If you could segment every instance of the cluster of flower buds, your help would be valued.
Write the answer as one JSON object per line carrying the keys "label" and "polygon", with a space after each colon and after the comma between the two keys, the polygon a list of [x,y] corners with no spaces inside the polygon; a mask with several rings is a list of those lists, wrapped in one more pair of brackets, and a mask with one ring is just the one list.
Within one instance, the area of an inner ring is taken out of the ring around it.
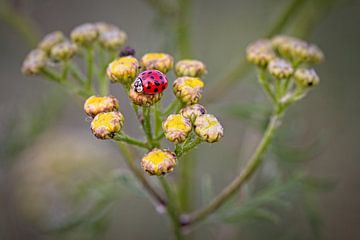
{"label": "cluster of flower buds", "polygon": [[266,72],[275,79],[276,83],[272,81],[268,82],[262,78],[262,84],[268,84],[267,91],[272,91],[275,93],[272,95],[277,97],[276,101],[281,102],[285,99],[287,100],[294,99],[300,99],[299,96],[305,96],[306,91],[311,87],[317,85],[319,82],[319,78],[315,70],[311,68],[311,64],[316,64],[322,62],[324,58],[324,55],[320,49],[315,45],[294,37],[282,35],[278,35],[271,39],[260,39],[248,45],[246,52],[246,57],[249,62],[258,66],[262,72]]}
{"label": "cluster of flower buds", "polygon": [[118,51],[123,46],[127,39],[127,34],[114,25],[102,22],[97,23],[87,23],[77,26],[71,31],[69,39],[60,31],[55,31],[48,34],[40,41],[36,49],[32,50],[25,59],[22,66],[22,72],[27,75],[34,75],[42,73],[43,70],[52,66],[58,62],[66,61],[74,57],[79,52],[81,48],[86,48],[93,47],[94,44],[98,44],[102,48],[109,51]]}
{"label": "cluster of flower buds", "polygon": [[84,110],[87,115],[93,118],[91,124],[91,129],[96,138],[103,139],[108,139],[112,138],[115,134],[120,132],[123,126],[124,121],[124,117],[119,111],[119,102],[115,97],[111,96],[99,97],[101,96],[91,96],[85,101],[84,106]]}

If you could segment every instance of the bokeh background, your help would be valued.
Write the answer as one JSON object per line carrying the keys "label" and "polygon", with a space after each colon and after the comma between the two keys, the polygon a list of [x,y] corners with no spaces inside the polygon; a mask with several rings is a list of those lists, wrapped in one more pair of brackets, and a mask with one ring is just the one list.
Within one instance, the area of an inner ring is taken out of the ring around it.
{"label": "bokeh background", "polygon": [[[80,100],[73,98],[53,84],[36,77],[30,78],[21,75],[20,66],[36,37],[55,30],[60,30],[67,34],[79,23],[105,21],[117,25],[128,33],[128,43],[135,48],[139,56],[148,51],[167,51],[176,55],[172,35],[175,30],[170,19],[158,14],[148,1],[42,0],[1,0],[0,5],[0,134],[0,239],[171,239],[166,218],[158,214],[130,174],[126,173],[126,167],[115,147],[111,143],[97,140],[90,133],[88,120],[83,113]],[[199,226],[191,237],[198,239],[322,239],[360,239],[360,207],[360,150],[358,146],[360,114],[359,103],[360,1],[319,1],[313,0],[297,18],[298,25],[284,31],[290,33],[299,28],[304,28],[307,33],[306,39],[319,45],[326,54],[326,62],[317,67],[322,82],[308,97],[290,109],[265,165],[241,194],[244,204],[249,210],[233,221],[217,221]],[[205,62],[209,68],[205,81],[210,85],[217,81],[243,58],[246,45],[264,34],[288,0],[227,0],[221,1],[193,0],[188,13],[192,56]],[[205,187],[216,193],[234,177],[259,140],[263,108],[253,110],[266,100],[255,80],[255,74],[249,74],[240,82],[235,82],[225,95],[207,107],[223,121],[226,136],[220,144],[201,146],[196,152],[196,175],[191,186],[195,206],[201,206]],[[126,117],[126,130],[137,137],[141,133],[119,86],[113,86],[111,92],[120,99],[122,110]],[[261,207],[249,203],[259,201],[257,192],[265,191],[265,196],[259,203],[271,209],[272,215],[259,217],[253,210]],[[311,183],[301,190],[292,176],[313,176]],[[23,18],[32,26],[31,35],[17,24]],[[311,16],[315,19],[311,25],[305,25]],[[295,181],[295,189],[286,185]],[[172,97],[168,92],[167,101]]]}

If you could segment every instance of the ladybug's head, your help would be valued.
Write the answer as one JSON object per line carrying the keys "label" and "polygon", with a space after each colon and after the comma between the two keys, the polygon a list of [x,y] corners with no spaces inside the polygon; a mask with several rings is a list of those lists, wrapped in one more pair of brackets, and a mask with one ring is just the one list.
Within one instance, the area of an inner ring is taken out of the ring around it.
{"label": "ladybug's head", "polygon": [[143,91],[143,88],[142,79],[138,77],[134,82],[134,88],[135,92],[140,93],[144,92]]}

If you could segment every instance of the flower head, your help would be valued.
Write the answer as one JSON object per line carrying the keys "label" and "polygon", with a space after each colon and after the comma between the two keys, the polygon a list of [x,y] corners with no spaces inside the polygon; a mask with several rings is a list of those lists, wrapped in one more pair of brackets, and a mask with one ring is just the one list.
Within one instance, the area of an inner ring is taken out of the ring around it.
{"label": "flower head", "polygon": [[192,129],[192,127],[191,123],[189,119],[180,114],[173,114],[168,116],[168,118],[164,121],[162,126],[165,133],[165,137],[171,142],[180,143],[184,141]]}
{"label": "flower head", "polygon": [[259,66],[260,67],[266,67],[269,62],[273,59],[276,58],[276,55],[272,48],[271,42],[269,40],[265,39],[260,39],[248,45],[246,49],[246,56],[247,60],[251,63]]}
{"label": "flower head", "polygon": [[99,96],[91,96],[85,101],[84,106],[84,110],[88,116],[93,117],[94,117],[98,114],[104,112],[108,112],[117,111],[119,108],[119,103],[117,99],[115,97],[111,96],[107,96],[103,97]]}
{"label": "flower head", "polygon": [[196,60],[191,60],[185,59],[187,60],[182,60],[178,62],[177,63],[175,67],[175,72],[178,77],[186,76],[193,77],[201,77],[205,72],[206,74],[206,68],[205,64],[200,61]]}
{"label": "flower head", "polygon": [[268,65],[268,70],[272,76],[273,75],[275,78],[280,79],[288,78],[293,74],[293,70],[294,72],[292,65],[287,61],[283,59],[277,58],[272,60],[271,60],[269,64]]}
{"label": "flower head", "polygon": [[185,117],[189,119],[192,123],[196,120],[197,117],[207,113],[206,109],[202,105],[198,104],[195,104],[187,106],[186,107],[180,110],[180,114]]}
{"label": "flower head", "polygon": [[92,43],[97,39],[98,35],[98,30],[95,24],[87,23],[83,24],[82,24],[73,29],[70,35],[71,39],[76,43],[80,45],[86,46]]}
{"label": "flower head", "polygon": [[139,106],[150,106],[154,104],[160,100],[163,95],[163,93],[162,92],[154,94],[151,94],[139,93],[135,91],[133,84],[132,84],[129,91],[129,97],[133,103]]}
{"label": "flower head", "polygon": [[174,93],[180,100],[188,105],[194,104],[198,102],[200,100],[204,85],[203,81],[200,80],[202,79],[191,77],[180,77],[175,80],[173,85],[173,89]]}
{"label": "flower head", "polygon": [[196,134],[204,141],[211,143],[216,142],[223,136],[223,128],[221,124],[219,122],[216,117],[210,114],[203,114],[205,115],[198,116],[195,121],[194,123],[195,129]]}
{"label": "flower head", "polygon": [[168,54],[162,53],[146,53],[141,59],[141,66],[146,70],[158,70],[164,73],[167,73],[173,66],[173,57]]}
{"label": "flower head", "polygon": [[168,150],[159,149],[155,148],[148,153],[142,158],[141,163],[142,168],[151,175],[158,175],[158,176],[167,174],[168,173],[172,172],[176,164],[176,154]]}
{"label": "flower head", "polygon": [[51,58],[52,58],[59,61],[64,60],[70,59],[71,58],[75,55],[77,51],[77,47],[74,43],[67,41],[55,45],[51,50],[51,54],[50,52]]}
{"label": "flower head", "polygon": [[38,48],[43,50],[47,53],[51,53],[50,52],[53,46],[62,42],[66,39],[61,31],[56,31],[48,34],[42,39],[38,45]]}
{"label": "flower head", "polygon": [[119,82],[123,84],[128,84],[132,83],[139,72],[139,64],[137,59],[131,56],[127,56],[125,57],[121,57],[111,62],[108,66],[107,71],[107,75],[109,79],[113,82]]}
{"label": "flower head", "polygon": [[47,60],[48,60],[46,52],[40,49],[34,49],[27,55],[22,65],[22,66],[21,70],[23,74],[28,75],[34,75],[40,73],[46,66]]}
{"label": "flower head", "polygon": [[309,87],[314,86],[319,84],[320,80],[315,70],[311,68],[310,69],[306,68],[300,68],[296,70],[294,75],[295,79],[295,81],[299,86],[304,87]]}
{"label": "flower head", "polygon": [[97,138],[102,139],[108,139],[113,137],[115,133],[119,133],[122,128],[124,122],[124,118],[122,114],[119,112],[103,112],[105,113],[100,113],[95,116],[91,123],[91,129],[93,133]]}
{"label": "flower head", "polygon": [[118,49],[122,47],[126,41],[127,39],[127,34],[123,31],[114,26],[114,27],[107,30],[99,33],[98,42],[99,40],[100,45],[107,49],[112,50]]}

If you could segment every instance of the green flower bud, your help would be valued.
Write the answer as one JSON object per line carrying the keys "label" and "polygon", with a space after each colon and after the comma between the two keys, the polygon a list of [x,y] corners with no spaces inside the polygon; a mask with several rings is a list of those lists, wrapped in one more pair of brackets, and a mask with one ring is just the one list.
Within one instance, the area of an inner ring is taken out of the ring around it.
{"label": "green flower bud", "polygon": [[46,52],[40,49],[34,49],[27,55],[22,65],[22,66],[21,70],[23,74],[28,75],[34,75],[38,74],[46,67],[47,61],[48,60]]}
{"label": "green flower bud", "polygon": [[168,118],[163,122],[162,126],[165,134],[165,136],[169,141],[177,143],[180,143],[184,141],[192,129],[191,121],[180,114],[172,114],[168,116]]}
{"label": "green flower bud", "polygon": [[273,50],[272,51],[272,46],[270,41],[266,39],[261,39],[259,40],[258,40],[253,43],[249,44],[247,48],[246,49],[246,56],[247,60],[251,63],[259,66],[260,67],[266,67],[268,63],[272,60],[276,58],[276,56]]}
{"label": "green flower bud", "polygon": [[216,117],[210,114],[204,114],[202,115],[197,117],[194,123],[195,131],[198,136],[204,141],[211,143],[219,141],[223,136],[223,128],[219,122]]}
{"label": "green flower bud", "polygon": [[180,77],[175,80],[173,86],[173,91],[176,96],[184,103],[188,105],[194,104],[198,102],[200,100],[204,86],[204,83],[199,78],[187,77]]}
{"label": "green flower bud", "polygon": [[134,90],[134,86],[132,84],[129,91],[129,97],[132,102],[136,105],[141,106],[150,106],[154,104],[159,101],[163,95],[163,93],[149,94],[139,93]]}
{"label": "green flower bud", "polygon": [[272,76],[273,75],[275,78],[280,79],[288,78],[293,74],[293,70],[294,72],[292,65],[287,61],[283,59],[277,58],[272,60],[271,60],[269,64],[268,65],[268,70]]}
{"label": "green flower bud", "polygon": [[315,86],[319,84],[320,80],[315,70],[311,68],[312,69],[304,68],[300,68],[296,70],[294,75],[295,81],[299,86],[304,87],[308,87]]}
{"label": "green flower bud", "polygon": [[115,50],[120,48],[123,46],[127,39],[127,36],[125,32],[120,30],[117,28],[112,28],[108,30],[101,32],[100,33],[98,38],[100,45],[107,49],[111,50]]}
{"label": "green flower bud", "polygon": [[168,150],[154,148],[142,158],[141,163],[142,168],[151,175],[158,175],[156,176],[164,175],[173,171],[177,161],[175,153],[172,152]]}
{"label": "green flower bud", "polygon": [[195,105],[190,105],[180,110],[180,114],[185,117],[189,119],[193,124],[197,117],[207,113],[206,109],[201,105],[199,104],[193,104]]}
{"label": "green flower bud", "polygon": [[61,31],[56,31],[48,34],[42,39],[38,45],[38,48],[43,50],[47,53],[50,53],[52,47],[64,41],[66,39]]}
{"label": "green flower bud", "polygon": [[115,97],[111,96],[103,96],[105,97],[97,96],[91,96],[85,101],[84,106],[84,110],[87,115],[91,117],[95,117],[98,114],[104,112],[108,112],[117,111],[119,108],[119,103],[117,99]]}
{"label": "green flower bud", "polygon": [[51,50],[51,58],[60,61],[66,60],[71,58],[75,55],[77,51],[77,47],[76,44],[73,43],[68,41],[65,41],[54,46]]}
{"label": "green flower bud", "polygon": [[87,23],[80,25],[73,29],[70,35],[72,41],[82,46],[86,46],[92,43],[97,39],[98,33],[97,28],[95,24]]}
{"label": "green flower bud", "polygon": [[206,68],[205,64],[200,61],[196,60],[191,60],[188,59],[184,60],[178,61],[175,67],[175,72],[178,77],[186,76],[193,77],[201,77],[205,72],[206,74]]}
{"label": "green flower bud", "polygon": [[105,113],[100,113],[95,116],[91,123],[91,129],[93,133],[97,138],[102,139],[108,139],[113,137],[115,133],[117,133],[121,131],[124,122],[124,118],[122,114],[119,112],[103,112]]}
{"label": "green flower bud", "polygon": [[142,57],[140,62],[142,67],[147,70],[158,70],[165,74],[170,70],[173,68],[173,57],[168,54],[162,53],[147,53]]}

